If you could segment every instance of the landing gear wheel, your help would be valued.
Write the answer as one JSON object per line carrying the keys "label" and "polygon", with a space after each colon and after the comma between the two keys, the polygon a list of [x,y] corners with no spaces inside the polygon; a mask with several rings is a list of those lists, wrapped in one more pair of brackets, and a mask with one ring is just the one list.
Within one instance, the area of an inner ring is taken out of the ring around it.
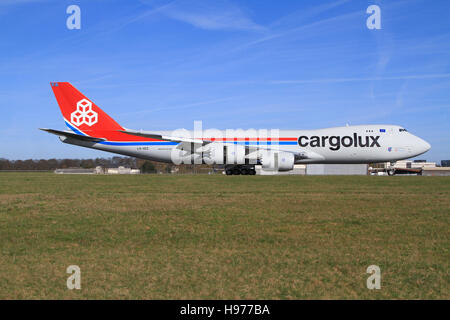
{"label": "landing gear wheel", "polygon": [[230,170],[225,170],[226,175],[231,175],[234,173]]}
{"label": "landing gear wheel", "polygon": [[233,171],[233,175],[240,175],[241,174],[241,170],[240,172],[239,168],[238,169],[237,167],[232,169]]}
{"label": "landing gear wheel", "polygon": [[250,171],[250,175],[256,175],[256,170],[255,169],[251,169]]}
{"label": "landing gear wheel", "polygon": [[248,175],[249,174],[249,170],[245,168],[241,169],[241,174],[244,175]]}
{"label": "landing gear wheel", "polygon": [[389,170],[387,172],[389,176],[391,176],[395,175],[395,170],[393,169]]}

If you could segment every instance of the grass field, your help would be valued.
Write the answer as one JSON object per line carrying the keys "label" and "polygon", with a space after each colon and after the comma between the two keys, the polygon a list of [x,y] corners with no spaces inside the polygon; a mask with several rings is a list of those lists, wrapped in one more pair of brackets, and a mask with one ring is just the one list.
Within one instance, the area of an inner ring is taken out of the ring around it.
{"label": "grass field", "polygon": [[[131,176],[57,175],[50,173],[0,173],[0,299],[298,299],[423,299],[449,299],[449,257],[450,178],[446,177],[302,176],[191,176],[141,175]],[[366,267],[374,264],[381,268],[381,290],[366,289]],[[66,267],[77,264],[81,269],[81,290],[68,290]]]}

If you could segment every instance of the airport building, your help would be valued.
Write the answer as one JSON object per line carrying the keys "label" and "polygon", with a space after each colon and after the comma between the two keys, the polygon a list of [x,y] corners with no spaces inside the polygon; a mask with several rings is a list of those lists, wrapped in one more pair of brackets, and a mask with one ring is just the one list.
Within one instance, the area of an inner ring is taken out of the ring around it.
{"label": "airport building", "polygon": [[54,170],[54,173],[57,174],[96,174],[95,169],[91,168],[92,169],[78,168],[67,168],[63,169],[58,169]]}
{"label": "airport building", "polygon": [[259,165],[255,166],[256,174],[259,175],[319,175],[368,175],[368,164],[305,164],[298,164],[294,165],[294,169],[290,171],[284,171],[280,172],[274,171],[262,170],[262,167]]}
{"label": "airport building", "polygon": [[306,165],[300,164],[296,164],[295,166],[294,164],[294,169],[289,171],[275,171],[263,170],[261,165],[257,165],[255,166],[255,170],[257,175],[275,175],[273,174],[280,175],[305,175],[306,173]]}
{"label": "airport building", "polygon": [[425,160],[402,160],[394,163],[393,165],[389,162],[377,164],[374,168],[370,167],[366,164],[318,164],[294,165],[294,169],[292,171],[280,172],[263,170],[259,164],[255,167],[257,175],[342,175],[366,175],[370,174],[375,175],[389,175],[393,174],[400,175],[412,175],[435,176],[450,176],[450,165],[450,161],[441,161],[442,164],[447,164],[448,166],[438,166],[436,162],[429,162]]}
{"label": "airport building", "polygon": [[106,174],[139,174],[141,173],[139,169],[126,168],[122,166],[117,167],[119,168],[106,168],[105,171]]}
{"label": "airport building", "polygon": [[100,166],[95,167],[97,168],[87,168],[89,169],[81,168],[76,168],[56,169],[53,173],[60,174],[139,174],[141,173],[139,169],[125,168],[127,167],[120,166],[116,168],[104,168]]}
{"label": "airport building", "polygon": [[[450,166],[439,166],[434,162],[428,162],[425,160],[401,160],[391,164],[390,162],[375,164],[371,167],[366,164],[295,164],[293,170],[287,171],[279,171],[263,170],[261,165],[256,165],[255,170],[257,175],[369,175],[412,175],[435,176],[450,176]],[[140,170],[122,166],[110,168],[106,168],[99,166],[95,168],[77,168],[56,169],[53,173],[60,174],[141,174]],[[213,174],[218,172],[222,172],[223,168],[212,168],[208,166],[204,167],[199,167],[193,166],[193,168],[183,173],[200,174]],[[173,174],[179,173],[180,168],[176,166],[171,169],[172,170],[165,172]],[[450,164],[443,159],[442,164]],[[158,172],[163,174],[163,171]]]}
{"label": "airport building", "polygon": [[450,167],[432,167],[434,168],[424,167],[421,173],[423,177],[424,176],[450,176]]}
{"label": "airport building", "polygon": [[441,160],[441,167],[450,167],[450,160]]}
{"label": "airport building", "polygon": [[368,164],[309,164],[306,168],[306,174],[309,175],[368,175]]}

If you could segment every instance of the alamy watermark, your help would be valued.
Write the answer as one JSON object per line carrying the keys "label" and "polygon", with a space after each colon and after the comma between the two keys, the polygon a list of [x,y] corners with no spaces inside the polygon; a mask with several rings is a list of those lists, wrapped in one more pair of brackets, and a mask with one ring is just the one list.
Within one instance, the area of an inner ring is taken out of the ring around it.
{"label": "alamy watermark", "polygon": [[66,284],[68,289],[71,290],[75,289],[80,290],[81,288],[81,271],[79,266],[75,265],[71,265],[67,267],[66,272],[66,273],[71,274],[67,279]]}
{"label": "alamy watermark", "polygon": [[371,30],[376,29],[381,29],[381,10],[379,6],[377,5],[371,5],[366,9],[366,13],[371,15],[366,19],[366,24],[367,28]]}
{"label": "alamy watermark", "polygon": [[[377,5],[371,5],[366,8],[366,13],[371,15],[366,19],[366,25],[368,29],[372,30],[376,29],[377,30],[381,29],[381,8]],[[66,13],[70,15],[66,21],[66,25],[69,30],[77,29],[77,30],[81,29],[81,8],[77,5],[69,5],[66,10]]]}
{"label": "alamy watermark", "polygon": [[194,131],[189,131],[185,129],[179,129],[172,131],[171,136],[175,142],[179,142],[177,146],[171,149],[171,161],[175,164],[202,164],[251,165],[262,164],[262,169],[273,169],[278,168],[278,164],[292,159],[285,159],[290,153],[285,155],[280,149],[280,133],[279,129],[228,129],[224,130],[212,129],[203,130],[202,125],[202,121],[194,121]]}
{"label": "alamy watermark", "polygon": [[367,279],[366,284],[368,289],[370,290],[377,289],[381,289],[381,270],[379,266],[375,265],[371,265],[367,268],[366,273],[371,274]]}
{"label": "alamy watermark", "polygon": [[77,5],[71,5],[67,7],[66,12],[66,13],[71,15],[66,19],[66,25],[69,30],[77,29],[81,29],[81,10],[79,6]]}

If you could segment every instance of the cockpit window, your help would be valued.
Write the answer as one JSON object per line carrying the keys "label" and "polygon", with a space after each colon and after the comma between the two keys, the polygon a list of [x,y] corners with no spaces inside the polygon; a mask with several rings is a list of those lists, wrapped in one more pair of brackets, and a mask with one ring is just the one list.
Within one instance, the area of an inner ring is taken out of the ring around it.
{"label": "cockpit window", "polygon": [[401,128],[400,127],[399,132],[407,132],[407,130],[403,128]]}

